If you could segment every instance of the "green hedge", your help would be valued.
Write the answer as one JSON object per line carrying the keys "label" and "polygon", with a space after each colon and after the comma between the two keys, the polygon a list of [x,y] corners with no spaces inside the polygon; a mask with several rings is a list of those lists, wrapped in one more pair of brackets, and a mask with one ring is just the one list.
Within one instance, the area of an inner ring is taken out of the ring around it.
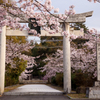
{"label": "green hedge", "polygon": [[51,79],[51,84],[63,87],[63,73],[57,73],[55,77],[53,76]]}
{"label": "green hedge", "polygon": [[[93,78],[93,75],[90,73],[84,73],[80,70],[77,70],[75,73],[71,73],[71,84],[72,90],[76,90],[78,86],[79,87],[92,87],[93,86],[95,81],[96,81],[96,78]],[[58,86],[64,87],[63,86],[63,73],[57,73],[55,77],[54,75],[51,79],[51,84]]]}
{"label": "green hedge", "polygon": [[7,86],[14,85],[19,83],[19,77],[21,73],[25,70],[27,63],[27,61],[22,60],[24,59],[14,58],[14,62],[16,66],[17,67],[12,67],[11,64],[6,64],[6,68],[5,77],[5,86]]}

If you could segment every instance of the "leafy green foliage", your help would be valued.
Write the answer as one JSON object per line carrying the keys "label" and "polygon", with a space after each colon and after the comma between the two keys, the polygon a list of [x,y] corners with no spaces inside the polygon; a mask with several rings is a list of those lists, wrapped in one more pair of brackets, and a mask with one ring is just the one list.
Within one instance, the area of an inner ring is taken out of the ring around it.
{"label": "leafy green foliage", "polygon": [[74,40],[71,41],[77,45],[77,49],[78,49],[82,48],[84,43],[90,41],[87,39],[82,38],[78,38]]}
{"label": "leafy green foliage", "polygon": [[22,60],[24,59],[19,59],[18,57],[16,58],[13,59],[13,60],[15,63],[15,67],[12,68],[10,64],[7,64],[6,68],[5,79],[5,86],[10,86],[11,85],[18,84],[19,80],[19,77],[23,70],[25,70],[27,63],[27,61]]}
{"label": "leafy green foliage", "polygon": [[78,72],[72,73],[71,81],[72,79],[72,89],[76,89],[78,87],[82,87],[80,86],[85,87],[92,87],[93,86],[95,81],[96,81],[96,78],[91,77],[93,76],[93,75],[87,72],[84,73],[80,70],[76,71]]}
{"label": "leafy green foliage", "polygon": [[45,63],[41,61],[40,62],[37,66],[35,65],[34,65],[32,74],[33,78],[37,78],[41,79],[45,74],[45,72],[41,72],[41,67],[43,67]]}
{"label": "leafy green foliage", "polygon": [[54,75],[51,79],[51,84],[56,85],[57,85],[57,84],[55,76]]}
{"label": "leafy green foliage", "polygon": [[58,85],[58,86],[62,86],[63,88],[63,73],[57,73],[56,76],[56,81]]}
{"label": "leafy green foliage", "polygon": [[26,42],[26,37],[24,36],[7,36],[7,40],[8,39],[13,41],[13,43],[17,43],[21,44],[22,43],[26,43],[27,41]]}
{"label": "leafy green foliage", "polygon": [[51,79],[51,84],[63,87],[63,73],[57,73],[55,77],[53,76]]}
{"label": "leafy green foliage", "polygon": [[80,30],[82,27],[84,29],[84,33],[87,33],[88,29],[88,27],[85,27],[87,26],[83,23],[72,23],[71,26],[72,28],[73,26],[74,30]]}

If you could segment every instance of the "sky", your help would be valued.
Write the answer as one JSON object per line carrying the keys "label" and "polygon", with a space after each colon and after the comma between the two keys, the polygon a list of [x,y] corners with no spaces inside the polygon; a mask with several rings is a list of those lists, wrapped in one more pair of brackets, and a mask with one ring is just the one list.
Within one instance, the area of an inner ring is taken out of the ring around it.
{"label": "sky", "polygon": [[[75,8],[76,14],[81,13],[92,11],[93,11],[93,13],[92,17],[90,17],[86,18],[86,23],[85,21],[86,26],[90,29],[94,28],[98,30],[99,33],[100,31],[100,3],[89,2],[88,0],[50,0],[52,1],[52,5],[56,8],[59,8],[59,13],[64,14],[65,9],[67,9],[68,10],[70,5],[74,5],[75,6],[74,10]],[[38,39],[39,41],[39,39],[35,37],[37,41]],[[31,38],[30,36],[29,40]]]}

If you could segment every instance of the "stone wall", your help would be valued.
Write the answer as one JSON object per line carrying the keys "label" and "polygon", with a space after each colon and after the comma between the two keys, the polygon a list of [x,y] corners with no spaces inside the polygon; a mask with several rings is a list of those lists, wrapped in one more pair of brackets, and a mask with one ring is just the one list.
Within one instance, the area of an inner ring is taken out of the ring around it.
{"label": "stone wall", "polygon": [[33,79],[31,80],[20,80],[19,83],[22,84],[44,84],[48,83],[48,80],[43,80],[37,79]]}
{"label": "stone wall", "polygon": [[100,82],[95,82],[95,86],[93,87],[91,87],[87,88],[86,93],[86,97],[93,99],[100,99]]}

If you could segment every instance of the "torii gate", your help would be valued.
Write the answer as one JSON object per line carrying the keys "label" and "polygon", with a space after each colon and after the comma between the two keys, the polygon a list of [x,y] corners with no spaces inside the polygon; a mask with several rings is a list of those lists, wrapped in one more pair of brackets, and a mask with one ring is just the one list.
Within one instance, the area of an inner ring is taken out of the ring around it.
{"label": "torii gate", "polygon": [[[0,95],[2,95],[4,91],[4,87],[5,75],[5,63],[6,47],[6,36],[28,36],[28,31],[27,31],[11,30],[6,28],[6,27],[5,25],[2,29],[2,33],[0,35],[1,35],[0,44],[1,48],[0,49]],[[64,76],[64,92],[66,93],[70,93],[71,91],[71,71],[70,56],[70,43],[69,38],[63,37],[63,60]],[[74,23],[78,22],[82,23],[86,21],[86,17],[88,17],[92,16],[93,11],[88,12],[79,14],[75,14],[75,15],[68,17],[70,18],[66,20],[66,22],[59,21],[64,24],[63,32],[64,31],[68,31],[69,33],[69,23]],[[41,31],[41,33],[45,32],[44,33],[48,35],[46,36],[52,36],[46,33],[48,32],[44,31]],[[60,36],[62,35],[54,34],[56,35],[52,35],[55,36]],[[40,36],[44,36],[46,35],[42,35]]]}

